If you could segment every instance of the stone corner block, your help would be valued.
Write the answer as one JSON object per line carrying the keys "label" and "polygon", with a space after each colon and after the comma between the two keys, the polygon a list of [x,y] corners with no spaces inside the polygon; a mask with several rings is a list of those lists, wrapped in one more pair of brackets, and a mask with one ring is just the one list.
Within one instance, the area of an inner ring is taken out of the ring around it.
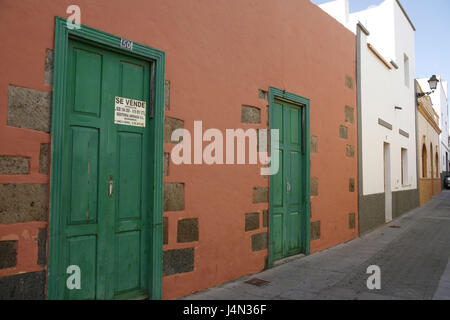
{"label": "stone corner block", "polygon": [[186,219],[178,220],[177,235],[177,241],[178,243],[182,243],[198,241],[199,239],[199,234],[198,219],[196,218],[188,218],[190,219]]}
{"label": "stone corner block", "polygon": [[184,183],[177,183],[165,182],[164,185],[164,211],[180,211],[184,210],[185,206]]}

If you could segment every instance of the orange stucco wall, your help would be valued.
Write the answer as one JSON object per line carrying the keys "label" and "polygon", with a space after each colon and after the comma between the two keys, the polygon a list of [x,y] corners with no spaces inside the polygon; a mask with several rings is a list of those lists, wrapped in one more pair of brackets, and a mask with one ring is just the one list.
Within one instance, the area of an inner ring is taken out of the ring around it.
{"label": "orange stucco wall", "polygon": [[[311,198],[311,221],[321,221],[320,239],[311,241],[311,253],[316,252],[356,237],[358,228],[349,230],[348,213],[357,213],[357,168],[356,89],[345,87],[345,76],[355,79],[355,36],[308,0],[154,0],[150,1],[88,0],[73,1],[27,0],[2,0],[0,13],[2,48],[0,52],[0,154],[31,156],[31,175],[24,177],[0,177],[0,183],[48,183],[48,176],[38,174],[34,160],[39,153],[39,144],[50,140],[49,135],[28,130],[7,127],[8,84],[49,92],[52,88],[44,85],[44,70],[45,50],[53,48],[54,16],[68,17],[66,11],[67,5],[78,4],[81,8],[82,24],[156,48],[166,53],[166,79],[170,81],[170,110],[166,111],[166,116],[184,120],[185,127],[193,132],[193,120],[202,120],[204,130],[211,128],[266,128],[266,106],[268,102],[258,98],[258,89],[267,90],[271,86],[309,98],[311,102],[311,136],[318,137],[318,153],[311,155],[311,178],[318,178],[318,196]],[[252,189],[257,186],[269,186],[269,180],[261,177],[257,166],[196,165],[186,166],[170,165],[166,182],[183,182],[185,186],[185,211],[164,212],[169,219],[169,241],[163,250],[195,246],[195,268],[192,272],[164,277],[163,282],[163,299],[177,298],[263,269],[267,250],[252,252],[250,236],[255,233],[266,231],[266,227],[254,232],[244,232],[244,214],[268,209],[268,204],[252,204]],[[199,219],[199,241],[194,243],[177,244],[177,219],[194,217]],[[241,105],[249,105],[261,108],[261,125],[241,125]],[[353,107],[355,122],[351,124],[345,123],[344,111],[346,105]],[[348,126],[348,139],[340,139],[339,125]],[[346,145],[355,146],[355,155],[352,159],[346,156]],[[349,178],[356,179],[355,192],[349,192]],[[16,226],[1,227],[0,239],[5,227],[15,231]],[[165,144],[164,151],[169,152],[174,145]]]}

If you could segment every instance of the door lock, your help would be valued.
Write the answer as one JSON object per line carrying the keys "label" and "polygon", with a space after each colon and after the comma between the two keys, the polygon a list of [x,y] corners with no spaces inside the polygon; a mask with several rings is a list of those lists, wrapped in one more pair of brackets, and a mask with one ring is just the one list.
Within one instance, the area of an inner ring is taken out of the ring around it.
{"label": "door lock", "polygon": [[110,199],[112,197],[113,189],[113,179],[111,174],[109,177],[109,190],[108,195]]}

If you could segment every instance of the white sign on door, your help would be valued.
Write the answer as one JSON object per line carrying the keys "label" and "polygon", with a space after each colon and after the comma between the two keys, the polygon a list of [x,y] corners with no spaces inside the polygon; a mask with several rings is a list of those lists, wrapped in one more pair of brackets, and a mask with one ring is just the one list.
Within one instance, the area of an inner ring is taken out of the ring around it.
{"label": "white sign on door", "polygon": [[127,125],[132,126],[145,127],[146,109],[146,102],[122,97],[115,96],[115,108],[114,123],[116,124]]}

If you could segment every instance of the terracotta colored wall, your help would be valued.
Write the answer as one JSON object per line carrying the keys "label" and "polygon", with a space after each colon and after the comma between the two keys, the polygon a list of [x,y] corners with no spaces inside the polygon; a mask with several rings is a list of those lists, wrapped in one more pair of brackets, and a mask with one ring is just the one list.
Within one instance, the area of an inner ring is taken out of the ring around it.
{"label": "terracotta colored wall", "polygon": [[[266,90],[272,86],[309,98],[311,102],[311,135],[318,138],[318,153],[311,154],[311,178],[318,178],[318,195],[312,198],[311,221],[320,221],[320,239],[311,241],[311,253],[357,237],[357,180],[354,192],[349,192],[349,178],[357,178],[357,154],[355,62],[355,36],[308,0],[191,0],[155,0],[151,1],[85,0],[76,2],[81,8],[82,24],[156,48],[166,53],[166,79],[170,81],[170,107],[165,116],[184,120],[184,127],[193,132],[193,120],[203,120],[203,128],[265,128],[267,101],[258,98],[258,89]],[[177,166],[171,164],[165,182],[181,182],[185,184],[185,210],[163,213],[169,220],[169,240],[164,250],[195,247],[195,264],[193,272],[169,276],[163,279],[163,298],[175,298],[231,280],[263,269],[267,250],[252,252],[251,235],[266,231],[266,227],[252,232],[244,232],[245,213],[260,212],[268,208],[268,203],[252,204],[252,191],[254,187],[267,187],[269,180],[260,176],[257,166],[209,166],[205,165]],[[26,154],[35,159],[39,144],[49,140],[49,136],[29,130],[6,127],[8,84],[44,91],[51,90],[43,81],[45,50],[53,48],[54,16],[67,17],[66,7],[74,1],[26,0],[17,1],[7,0],[1,2],[0,19],[3,26],[0,31],[3,47],[0,53],[1,68],[0,85],[0,154]],[[199,242],[177,244],[177,221],[183,218],[199,218]],[[242,104],[261,108],[261,125],[244,125],[240,124]],[[28,177],[0,177],[1,182],[48,183],[48,176],[37,174],[33,168]],[[345,105],[354,108],[354,124],[345,123]],[[339,138],[339,128],[342,124],[348,128],[348,139]],[[355,229],[349,229],[349,213],[356,213]],[[346,157],[346,145],[354,146],[354,157]],[[353,79],[352,89],[346,86],[346,75]],[[174,145],[165,144],[164,151],[169,152]]]}

